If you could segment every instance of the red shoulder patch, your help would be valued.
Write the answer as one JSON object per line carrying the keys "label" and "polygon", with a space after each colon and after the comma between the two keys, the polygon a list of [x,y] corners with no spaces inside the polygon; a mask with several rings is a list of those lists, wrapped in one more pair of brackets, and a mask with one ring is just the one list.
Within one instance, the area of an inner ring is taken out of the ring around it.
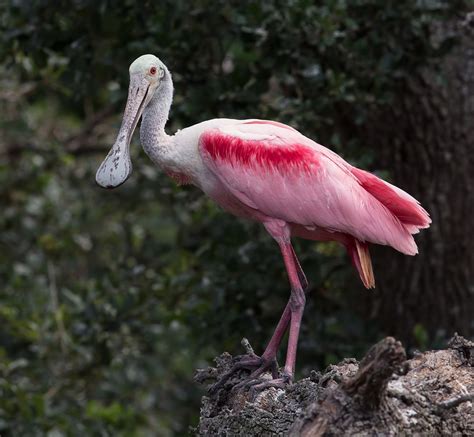
{"label": "red shoulder patch", "polygon": [[246,140],[214,130],[203,133],[201,137],[201,145],[214,160],[220,160],[229,163],[234,166],[237,165],[248,167],[258,167],[270,170],[277,170],[281,172],[289,172],[314,171],[319,165],[313,150],[301,144],[274,144],[270,141],[258,140]]}

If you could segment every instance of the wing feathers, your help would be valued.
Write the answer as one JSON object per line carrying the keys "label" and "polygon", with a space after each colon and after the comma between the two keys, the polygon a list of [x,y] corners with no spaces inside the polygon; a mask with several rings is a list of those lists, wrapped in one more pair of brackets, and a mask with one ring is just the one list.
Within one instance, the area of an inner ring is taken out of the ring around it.
{"label": "wing feathers", "polygon": [[[411,196],[370,174],[351,166],[336,154],[301,135],[295,130],[268,123],[235,121],[233,125],[207,130],[200,137],[199,150],[204,163],[226,188],[243,203],[269,217],[308,227],[314,227],[332,232],[340,232],[351,235],[361,243],[370,242],[391,246],[403,253],[413,255],[417,253],[417,247],[411,234],[430,224],[429,216]],[[362,273],[368,285],[372,280],[370,257],[362,245],[356,249]]]}
{"label": "wing feathers", "polygon": [[418,229],[429,227],[431,220],[428,214],[421,206],[418,201],[407,193],[396,187],[382,180],[376,176],[368,172],[353,167],[351,170],[362,186],[393,213],[403,224],[408,225],[407,227],[412,233],[418,231]]}

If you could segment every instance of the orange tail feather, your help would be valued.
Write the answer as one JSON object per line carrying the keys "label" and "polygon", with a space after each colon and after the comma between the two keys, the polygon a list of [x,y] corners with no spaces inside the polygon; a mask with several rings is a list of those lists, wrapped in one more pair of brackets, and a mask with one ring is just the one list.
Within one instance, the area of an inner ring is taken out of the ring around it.
{"label": "orange tail feather", "polygon": [[364,243],[354,238],[353,243],[354,244],[347,247],[348,251],[353,263],[357,270],[364,285],[368,289],[375,288],[375,279],[373,271],[372,264],[368,244],[364,242]]}

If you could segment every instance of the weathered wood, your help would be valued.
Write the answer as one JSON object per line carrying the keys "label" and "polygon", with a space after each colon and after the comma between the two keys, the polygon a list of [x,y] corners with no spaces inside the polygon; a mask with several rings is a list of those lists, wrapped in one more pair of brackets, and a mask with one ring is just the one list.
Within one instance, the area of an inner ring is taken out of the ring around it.
{"label": "weathered wood", "polygon": [[[197,436],[262,436],[284,435],[311,437],[327,435],[474,435],[474,343],[455,334],[447,349],[416,354],[413,358],[407,360],[405,351],[399,342],[389,337],[374,345],[360,363],[353,359],[346,359],[336,365],[329,366],[323,374],[313,371],[310,377],[299,381],[285,389],[270,388],[260,393],[255,393],[248,389],[232,390],[232,386],[248,376],[248,372],[243,370],[231,378],[224,387],[213,396],[204,396],[202,401],[200,423],[195,431]],[[196,378],[200,383],[213,383],[233,366],[233,357],[225,353],[216,359],[216,367],[198,371]]]}
{"label": "weathered wood", "polygon": [[359,370],[355,376],[342,383],[342,387],[354,400],[360,404],[361,408],[372,409],[379,407],[383,396],[386,390],[389,380],[394,373],[406,372],[406,353],[401,344],[391,337],[385,339],[371,348],[359,365]]}

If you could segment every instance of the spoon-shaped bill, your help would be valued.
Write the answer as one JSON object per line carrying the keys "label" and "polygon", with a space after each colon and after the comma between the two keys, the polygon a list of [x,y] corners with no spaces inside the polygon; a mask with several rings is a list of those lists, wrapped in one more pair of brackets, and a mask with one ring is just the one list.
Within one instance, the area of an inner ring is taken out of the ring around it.
{"label": "spoon-shaped bill", "polygon": [[115,188],[126,182],[132,171],[132,165],[130,157],[130,142],[134,131],[145,106],[148,95],[149,84],[137,75],[131,75],[130,83],[127,102],[120,130],[115,142],[107,156],[101,164],[96,174],[96,181],[99,186],[106,188]]}
{"label": "spoon-shaped bill", "polygon": [[96,180],[97,184],[104,188],[116,188],[125,182],[128,178],[132,171],[132,165],[130,157],[129,146],[125,141],[119,141],[117,140],[104,160],[97,171],[96,176]]}

